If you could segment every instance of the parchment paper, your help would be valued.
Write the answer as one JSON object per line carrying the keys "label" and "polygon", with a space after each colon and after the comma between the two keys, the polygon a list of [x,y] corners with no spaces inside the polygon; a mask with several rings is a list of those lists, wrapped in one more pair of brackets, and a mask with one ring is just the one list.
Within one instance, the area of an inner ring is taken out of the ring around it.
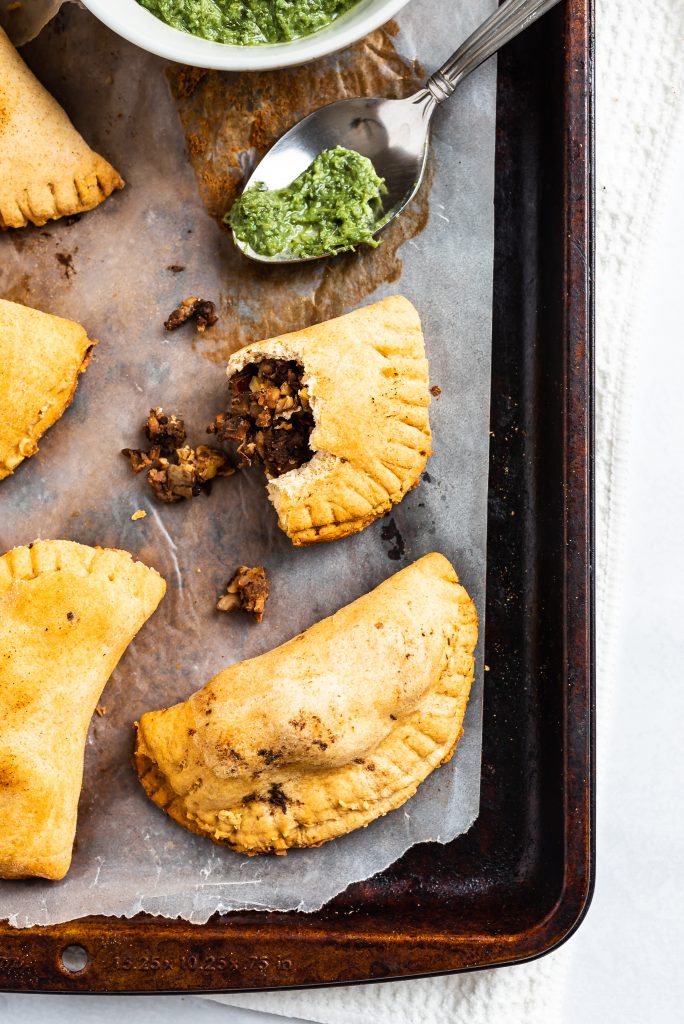
{"label": "parchment paper", "polygon": [[[66,108],[85,137],[125,175],[128,188],[79,220],[5,234],[0,240],[0,295],[81,321],[100,342],[71,408],[41,441],[41,452],[0,485],[0,549],[5,550],[42,536],[125,548],[164,573],[168,596],[127,652],[106,688],[89,733],[73,864],[65,881],[0,882],[0,915],[18,927],[54,923],[94,913],[131,916],[140,910],[204,923],[213,912],[244,908],[314,911],[343,889],[382,870],[418,841],[446,842],[469,828],[478,813],[481,745],[482,643],[462,740],[452,761],[432,775],[405,806],[370,826],[319,848],[278,857],[245,858],[182,830],[148,801],[131,768],[132,724],[142,712],[182,700],[227,664],[268,650],[372,588],[410,561],[436,548],[452,559],[484,618],[492,261],[495,70],[491,63],[474,74],[436,118],[431,182],[408,220],[379,249],[318,266],[288,280],[286,271],[269,272],[236,262],[229,237],[209,214],[210,195],[196,154],[216,156],[216,138],[194,147],[191,165],[178,109],[189,135],[194,89],[232,91],[231,76],[188,87],[169,89],[166,64],[114,36],[84,11],[69,4],[24,51],[25,58]],[[229,352],[267,329],[296,329],[339,310],[401,291],[416,304],[423,318],[432,382],[443,389],[431,408],[435,452],[422,483],[386,518],[352,539],[297,551],[278,529],[259,468],[216,483],[211,494],[172,507],[158,504],[118,451],[142,443],[140,425],[154,404],[184,415],[194,443],[205,440],[204,427],[226,403],[225,358]],[[392,94],[412,91],[419,61],[435,68],[493,6],[493,0],[413,0],[394,27],[347,53],[289,76],[314,75],[322,96],[368,87],[389,68]],[[264,623],[214,612],[215,602],[236,565],[265,563],[273,585]],[[200,341],[189,326],[169,336],[161,326],[167,314],[189,293],[218,301],[223,320]],[[248,165],[268,140],[244,139],[240,161]],[[133,523],[130,516],[141,507],[148,517]],[[231,102],[219,117],[231,126]]]}

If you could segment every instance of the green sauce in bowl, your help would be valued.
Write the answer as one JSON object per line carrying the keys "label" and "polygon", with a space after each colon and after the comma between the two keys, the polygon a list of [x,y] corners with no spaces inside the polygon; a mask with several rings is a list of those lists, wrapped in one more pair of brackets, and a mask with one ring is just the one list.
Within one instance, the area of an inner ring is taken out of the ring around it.
{"label": "green sauce in bowl", "polygon": [[311,34],[323,28],[356,5],[359,0],[137,0],[141,5],[170,26],[200,37],[219,43],[248,46],[288,42]]}
{"label": "green sauce in bowl", "polygon": [[321,256],[331,252],[352,249],[363,242],[375,248],[379,243],[372,235],[378,228],[382,212],[382,197],[386,191],[384,180],[378,176],[371,161],[355,151],[338,147],[321,153],[305,171],[287,187],[277,190],[270,190],[258,183],[244,192],[223,219],[233,228],[235,237],[259,255],[301,258]]}

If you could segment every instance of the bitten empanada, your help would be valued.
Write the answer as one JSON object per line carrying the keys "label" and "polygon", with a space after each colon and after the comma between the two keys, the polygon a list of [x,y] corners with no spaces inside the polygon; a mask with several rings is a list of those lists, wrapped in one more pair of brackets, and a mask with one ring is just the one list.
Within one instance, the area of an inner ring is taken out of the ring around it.
{"label": "bitten empanada", "polygon": [[161,711],[146,713],[139,722],[134,764],[150,798],[184,827],[249,855],[318,845],[366,824],[404,803],[431,772],[450,758],[458,741],[473,678],[477,623],[476,609],[449,562],[440,554],[430,554],[393,576],[377,588],[268,654],[228,667],[185,702]]}
{"label": "bitten empanada", "polygon": [[106,160],[91,149],[72,125],[64,110],[38,81],[19,55],[4,31],[0,27],[0,228],[21,228],[28,224],[43,225],[49,220],[84,212],[97,206],[124,183],[118,173]]}
{"label": "bitten empanada", "polygon": [[62,879],[70,866],[83,768],[87,727],[108,678],[133,637],[156,608],[166,589],[161,576],[123,551],[95,548],[67,541],[37,541],[31,545],[17,548],[0,557],[0,822],[0,878],[38,877]]}
{"label": "bitten empanada", "polygon": [[236,443],[244,462],[261,461],[269,478],[268,492],[277,512],[279,524],[296,546],[334,540],[360,531],[400,501],[419,480],[431,450],[428,368],[418,312],[406,298],[395,296],[310,328],[247,346],[232,356],[228,365],[232,405],[210,428],[221,440]]}
{"label": "bitten empanada", "polygon": [[0,480],[12,473],[21,462],[38,451],[37,441],[61,416],[73,399],[79,376],[87,367],[94,343],[80,324],[15,303],[0,299]]}

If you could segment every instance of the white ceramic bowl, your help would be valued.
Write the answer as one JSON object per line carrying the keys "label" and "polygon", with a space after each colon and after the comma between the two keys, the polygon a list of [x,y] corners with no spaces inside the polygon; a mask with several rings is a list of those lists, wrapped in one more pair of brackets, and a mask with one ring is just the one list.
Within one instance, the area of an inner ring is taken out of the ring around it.
{"label": "white ceramic bowl", "polygon": [[361,0],[351,10],[317,33],[288,43],[254,46],[238,46],[216,43],[172,28],[153,15],[134,0],[82,0],[85,6],[99,19],[116,33],[146,50],[176,62],[201,67],[226,70],[249,70],[258,71],[302,64],[343,48],[358,40],[386,22],[407,4],[409,0]]}

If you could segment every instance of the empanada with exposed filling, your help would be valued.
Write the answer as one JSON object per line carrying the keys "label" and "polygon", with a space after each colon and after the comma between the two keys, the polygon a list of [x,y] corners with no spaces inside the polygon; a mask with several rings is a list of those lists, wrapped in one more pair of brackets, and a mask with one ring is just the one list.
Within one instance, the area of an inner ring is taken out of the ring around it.
{"label": "empanada with exposed filling", "polygon": [[249,855],[318,845],[363,826],[403,804],[430,773],[450,758],[458,741],[473,678],[477,623],[476,609],[446,557],[432,553],[404,569],[372,591],[272,652],[227,668],[181,705],[143,715],[138,725],[134,763],[149,797],[184,827]]}
{"label": "empanada with exposed filling", "polygon": [[15,303],[0,299],[0,480],[12,473],[21,462],[38,451],[37,441],[61,416],[73,399],[79,376],[87,367],[94,343],[80,324]]}
{"label": "empanada with exposed filling", "polygon": [[0,27],[0,228],[21,228],[28,224],[43,225],[49,220],[84,212],[97,206],[115,190],[123,187],[124,183],[117,171],[102,157],[90,149],[57,102],[38,81],[19,55],[4,31]]}
{"label": "empanada with exposed filling", "polygon": [[123,551],[95,548],[67,541],[36,541],[32,545],[17,548],[0,557],[0,822],[0,878],[38,877],[62,879],[70,866],[83,768],[87,727],[108,678],[133,637],[156,608],[166,589],[161,576]]}
{"label": "empanada with exposed filling", "polygon": [[296,546],[334,540],[362,530],[400,501],[419,480],[431,450],[428,369],[418,312],[406,298],[394,296],[330,321],[300,331],[246,346],[231,357],[228,366],[232,407],[209,427],[222,440],[237,444],[244,463],[262,462],[269,478],[268,492],[278,514],[279,524]]}

